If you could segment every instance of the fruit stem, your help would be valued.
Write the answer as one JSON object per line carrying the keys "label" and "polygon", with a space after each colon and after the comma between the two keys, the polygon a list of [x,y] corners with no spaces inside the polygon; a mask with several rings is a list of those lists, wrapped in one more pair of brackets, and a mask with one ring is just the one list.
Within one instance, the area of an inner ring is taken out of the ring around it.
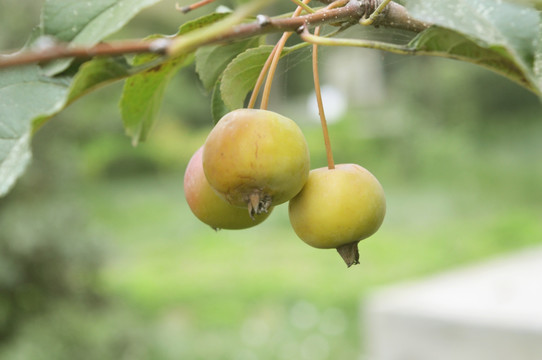
{"label": "fruit stem", "polygon": [[[324,140],[327,158],[328,168],[330,170],[335,168],[331,146],[328,130],[327,123],[324,110],[320,84],[318,70],[318,44],[313,44],[312,64],[313,66],[313,74],[315,91],[320,119]],[[320,28],[319,26],[315,28],[314,36],[319,36],[320,32]]]}
{"label": "fruit stem", "polygon": [[359,241],[358,241],[347,244],[343,245],[342,245],[336,248],[336,249],[348,267],[352,266],[353,265],[359,264],[359,256],[358,245]]}
{"label": "fruit stem", "polygon": [[311,14],[315,13],[315,10],[310,7],[305,3],[299,0],[290,0],[293,2],[297,5],[302,7],[306,12]]}
{"label": "fruit stem", "polygon": [[198,8],[202,7],[215,1],[216,0],[202,0],[187,6],[181,6],[178,4],[176,4],[176,10],[181,11],[181,12],[186,14],[187,13]]}
{"label": "fruit stem", "polygon": [[252,92],[247,108],[251,109],[254,108],[255,104],[257,100],[258,94],[262,84],[265,78],[265,76],[268,71],[275,53],[276,52],[278,47],[278,43],[277,43],[271,52],[261,70],[258,78]]}
{"label": "fruit stem", "polygon": [[[284,32],[282,36],[278,42],[275,47],[274,53],[269,54],[272,59],[268,73],[261,100],[260,109],[267,110],[269,100],[272,82],[275,74],[279,59],[280,59],[282,51],[288,39],[292,34],[292,32]],[[303,9],[301,6],[298,6],[294,12],[292,18],[299,16]],[[312,0],[303,0],[303,4],[307,4]]]}
{"label": "fruit stem", "polygon": [[272,53],[272,59],[268,73],[262,96],[260,108],[264,110],[267,109],[270,95],[271,87],[273,80],[281,54],[287,40],[291,36],[292,32],[284,32],[280,39],[276,45],[276,49],[274,53]]}

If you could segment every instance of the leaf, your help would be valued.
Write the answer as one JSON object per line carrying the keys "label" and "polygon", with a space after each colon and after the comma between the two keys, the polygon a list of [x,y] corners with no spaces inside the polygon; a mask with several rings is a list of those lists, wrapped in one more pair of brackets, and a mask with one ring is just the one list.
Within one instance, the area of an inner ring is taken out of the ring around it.
{"label": "leaf", "polygon": [[13,68],[0,71],[0,127],[0,196],[6,194],[14,184],[17,178],[21,176],[29,162],[31,157],[30,143],[32,133],[48,119],[84,94],[106,84],[127,76],[129,67],[124,61],[112,59],[96,59],[83,64],[75,77],[51,78],[43,75],[37,65]]}
{"label": "leaf", "polygon": [[[536,52],[535,54],[535,58],[534,69],[536,79],[538,83],[538,88],[542,90],[542,20],[541,23],[539,27],[539,34]],[[541,13],[541,17],[542,19],[542,15]]]}
{"label": "leaf", "polygon": [[499,46],[495,46],[487,48],[483,46],[478,45],[476,41],[454,31],[436,26],[434,26],[423,32],[410,42],[408,46],[420,54],[447,57],[474,63],[485,67],[509,78],[517,82],[521,85],[535,92],[538,92],[536,84],[532,84],[532,80],[525,70],[517,63],[515,58],[509,54],[505,48]]}
{"label": "leaf", "polygon": [[[48,119],[84,94],[110,83],[148,69],[149,65],[133,68],[121,58],[97,58],[82,64],[74,77],[66,76],[51,77],[46,75],[61,73],[68,66],[69,62],[45,70],[55,70],[47,72],[36,65],[0,70],[0,196],[5,195],[24,171],[31,158],[30,143],[32,133]],[[120,28],[134,15],[143,8],[160,0],[105,0],[89,1],[47,0],[44,9],[41,33],[34,33],[32,39],[36,40],[41,34],[57,36],[63,40],[88,45],[95,43]],[[185,23],[180,29],[179,33],[191,31],[220,20],[226,14],[213,14],[208,16]],[[144,64],[155,59],[153,55],[140,58]]]}
{"label": "leaf", "polygon": [[418,19],[438,26],[421,33],[410,45],[427,53],[444,56],[448,53],[454,57],[480,64],[511,78],[519,82],[539,95],[542,95],[542,89],[535,73],[535,58],[540,57],[540,14],[531,7],[493,0],[460,0],[456,1],[440,0],[427,1],[423,0],[407,0],[406,4],[408,11]]}
{"label": "leaf", "polygon": [[[70,0],[46,0],[42,12],[42,35],[52,36],[63,42],[69,42],[73,45],[82,45],[91,46],[122,28],[126,23],[142,10],[162,0],[96,0],[92,1]],[[46,65],[47,74],[51,76],[63,72],[69,65],[71,60],[59,60]]]}
{"label": "leaf", "polygon": [[213,88],[220,76],[229,63],[238,55],[248,49],[258,46],[261,42],[261,38],[256,37],[247,40],[239,41],[230,44],[209,46],[199,48],[196,52],[196,70],[206,90],[209,90]]}
{"label": "leaf", "polygon": [[0,71],[0,122],[0,196],[5,195],[11,188],[18,177],[22,175],[31,158],[30,143],[32,129],[31,124],[34,118],[55,113],[63,107],[63,101],[68,91],[66,86],[60,82],[41,76],[38,66],[19,67]]}
{"label": "leaf", "polygon": [[68,104],[74,101],[78,98],[98,88],[119,80],[131,75],[131,66],[126,62],[124,58],[97,58],[83,64],[79,69],[72,82],[67,100]]}
{"label": "leaf", "polygon": [[230,14],[232,12],[214,12],[187,22],[181,25],[179,29],[178,35],[190,32],[199,29],[203,28],[220,20],[221,20]]}
{"label": "leaf", "polygon": [[223,101],[222,96],[220,89],[220,81],[215,84],[213,90],[211,100],[211,111],[213,119],[215,125],[223,116],[229,112],[229,110],[226,106]]}
{"label": "leaf", "polygon": [[[154,124],[162,103],[164,92],[171,78],[180,68],[189,64],[193,58],[193,54],[183,54],[183,55],[169,59],[145,71],[139,73],[127,79],[124,86],[119,107],[120,105],[124,127],[127,135],[131,137],[134,147],[141,141],[145,141]],[[180,27],[177,36],[185,34],[202,28],[218,21],[229,15],[226,13],[213,13],[187,22]],[[154,54],[143,54],[134,57],[134,65],[138,66],[151,63],[160,57]],[[161,35],[152,35],[150,38],[154,39],[164,37]]]}
{"label": "leaf", "polygon": [[[249,49],[240,54],[232,61],[229,64],[222,74],[220,89],[225,106],[231,111],[235,109],[242,108],[247,95],[254,87],[261,71],[266,61],[273,49],[272,45],[262,45],[258,47]],[[282,57],[301,47],[284,48],[281,54]]]}
{"label": "leaf", "polygon": [[506,1],[519,4],[532,6],[538,10],[542,10],[542,0],[506,0]]}
{"label": "leaf", "polygon": [[127,79],[124,86],[120,104],[123,122],[126,133],[131,136],[133,145],[136,146],[140,141],[144,141],[152,128],[161,105],[165,89],[171,78],[186,62],[189,55],[183,55],[154,67]]}
{"label": "leaf", "polygon": [[223,73],[220,89],[225,106],[230,110],[237,109],[243,107],[247,95],[254,87],[262,68],[273,49],[272,45],[263,45],[256,48],[249,49],[237,56],[227,67]]}

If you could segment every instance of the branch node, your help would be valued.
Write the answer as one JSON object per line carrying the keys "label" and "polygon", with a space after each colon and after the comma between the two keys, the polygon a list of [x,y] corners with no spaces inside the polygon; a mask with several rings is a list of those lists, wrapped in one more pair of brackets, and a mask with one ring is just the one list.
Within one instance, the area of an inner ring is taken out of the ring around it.
{"label": "branch node", "polygon": [[185,14],[191,11],[191,10],[190,6],[181,6],[178,4],[176,4],[175,8],[177,9],[175,10],[182,12],[184,14]]}
{"label": "branch node", "polygon": [[159,39],[153,40],[149,46],[149,51],[153,53],[164,54],[168,51],[167,50],[171,43],[171,39],[161,38]]}
{"label": "branch node", "polygon": [[260,14],[256,16],[256,20],[257,24],[261,27],[271,24],[271,19],[269,16],[262,14]]}
{"label": "branch node", "polygon": [[32,50],[37,52],[44,51],[54,48],[59,45],[58,44],[57,40],[53,37],[48,35],[44,35],[39,37],[34,41],[34,42],[31,47]]}
{"label": "branch node", "polygon": [[296,29],[296,33],[301,34],[302,34],[308,31],[308,28],[306,24],[304,24],[300,26]]}

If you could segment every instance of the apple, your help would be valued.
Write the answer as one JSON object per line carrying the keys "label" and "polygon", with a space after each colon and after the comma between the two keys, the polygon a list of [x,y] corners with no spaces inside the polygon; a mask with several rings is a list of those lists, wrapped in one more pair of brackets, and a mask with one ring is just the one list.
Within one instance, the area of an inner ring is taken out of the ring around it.
{"label": "apple", "polygon": [[206,139],[203,152],[203,169],[209,183],[226,201],[235,206],[247,207],[252,216],[262,213],[272,206],[287,202],[302,189],[307,179],[310,168],[309,150],[304,135],[295,122],[288,118],[271,111],[254,109],[238,109],[227,114],[219,120]]}
{"label": "apple", "polygon": [[268,217],[272,210],[271,208],[253,219],[245,208],[237,207],[230,204],[217,194],[209,184],[204,174],[202,163],[203,146],[194,153],[187,166],[184,177],[184,191],[187,202],[191,210],[198,219],[215,229],[242,229],[252,227],[261,223]]}
{"label": "apple", "polygon": [[382,224],[386,210],[385,196],[382,186],[378,181],[369,171],[357,164],[338,164],[334,169],[320,168],[311,171],[307,182],[301,192],[289,202],[289,216],[292,227],[298,236],[306,243],[313,247],[325,249],[336,248],[344,259],[348,266],[359,263],[359,257],[357,246],[359,242],[375,233]]}

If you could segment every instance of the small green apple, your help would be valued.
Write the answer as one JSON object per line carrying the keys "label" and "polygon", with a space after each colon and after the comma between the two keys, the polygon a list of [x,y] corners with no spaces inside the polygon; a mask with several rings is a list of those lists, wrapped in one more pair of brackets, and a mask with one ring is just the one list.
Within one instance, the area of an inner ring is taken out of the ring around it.
{"label": "small green apple", "polygon": [[210,185],[230,203],[235,206],[247,206],[252,216],[265,211],[271,206],[286,202],[296,195],[303,187],[307,179],[310,168],[309,151],[304,135],[294,121],[271,111],[252,109],[238,109],[227,114],[220,119],[208,136],[204,146],[203,157],[203,168]]}
{"label": "small green apple", "polygon": [[268,217],[272,210],[271,208],[266,212],[254,218],[251,217],[246,208],[237,207],[228,203],[211,188],[203,172],[202,162],[203,146],[194,153],[185,171],[184,180],[184,191],[187,202],[191,210],[196,216],[200,220],[215,229],[242,229],[252,227],[261,223]]}
{"label": "small green apple", "polygon": [[305,242],[313,247],[327,249],[336,247],[348,266],[359,263],[359,255],[357,251],[358,242],[368,237],[376,232],[382,224],[386,209],[384,191],[377,179],[366,169],[356,164],[338,164],[334,169],[320,168],[311,171],[307,182],[301,192],[289,202],[289,215],[292,226],[297,235]]}

